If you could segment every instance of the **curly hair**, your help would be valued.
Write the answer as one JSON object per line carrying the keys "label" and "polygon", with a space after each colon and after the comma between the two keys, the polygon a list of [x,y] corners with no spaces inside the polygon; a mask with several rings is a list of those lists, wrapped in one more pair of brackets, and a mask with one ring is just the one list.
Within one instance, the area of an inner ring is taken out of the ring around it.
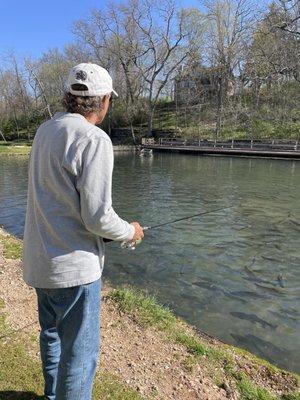
{"label": "curly hair", "polygon": [[62,102],[67,112],[74,113],[78,113],[86,117],[90,114],[94,112],[98,112],[102,107],[102,102],[103,96],[95,96],[91,97],[87,96],[80,96],[74,95],[68,92],[65,94]]}

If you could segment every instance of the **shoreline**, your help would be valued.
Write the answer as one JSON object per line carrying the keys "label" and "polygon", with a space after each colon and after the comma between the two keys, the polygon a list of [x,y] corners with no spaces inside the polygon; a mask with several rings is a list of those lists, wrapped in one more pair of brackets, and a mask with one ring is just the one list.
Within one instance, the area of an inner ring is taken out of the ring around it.
{"label": "shoreline", "polygon": [[[31,145],[27,145],[13,144],[6,145],[0,144],[0,155],[29,155],[31,149]],[[121,152],[130,152],[134,153],[136,150],[136,146],[132,145],[113,145],[113,150],[118,153]]]}
{"label": "shoreline", "polygon": [[[129,287],[120,287],[114,288],[106,281],[102,290],[102,325],[101,329],[102,347],[99,373],[113,374],[124,390],[133,390],[130,397],[114,397],[125,399],[162,399],[191,400],[195,399],[218,400],[232,399],[239,400],[299,400],[299,376],[280,369],[244,350],[225,344],[210,336],[197,332],[195,328],[176,316],[166,308],[159,305],[153,297]],[[15,238],[0,227],[0,305],[0,316],[5,315],[6,330],[22,329],[18,334],[21,345],[25,346],[28,359],[40,363],[37,356],[38,348],[38,329],[35,296],[34,290],[26,286],[22,280],[20,255],[22,247],[22,240]],[[25,337],[24,330],[33,339],[30,344]],[[4,383],[0,380],[0,399]],[[96,397],[101,400],[107,397]],[[5,368],[5,362],[0,368]]]}

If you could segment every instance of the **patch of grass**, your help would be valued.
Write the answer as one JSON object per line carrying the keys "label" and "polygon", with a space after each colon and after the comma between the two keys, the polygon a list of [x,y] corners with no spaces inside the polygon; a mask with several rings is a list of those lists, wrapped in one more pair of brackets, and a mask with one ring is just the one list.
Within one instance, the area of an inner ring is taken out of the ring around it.
{"label": "patch of grass", "polygon": [[293,392],[295,393],[286,394],[282,395],[280,399],[281,400],[300,400],[300,392]]}
{"label": "patch of grass", "polygon": [[1,230],[0,233],[0,240],[4,247],[3,253],[4,257],[8,259],[12,259],[17,260],[15,259],[20,259],[22,255],[22,241],[17,239],[10,235],[2,234],[1,235]]}
{"label": "patch of grass", "polygon": [[189,353],[200,356],[207,355],[209,355],[210,351],[210,349],[205,345],[197,338],[183,331],[178,331],[173,334],[173,337],[176,342],[180,343],[185,346]]}
{"label": "patch of grass", "polygon": [[[11,345],[4,344],[0,342],[0,399],[36,399],[43,393],[43,378],[40,363],[32,359],[26,352],[24,347],[18,343]],[[93,394],[93,399],[98,400],[105,400],[109,399],[116,400],[141,400],[143,399],[137,391],[128,387],[121,382],[112,374],[102,374],[96,376]],[[15,392],[15,397],[12,396]]]}
{"label": "patch of grass", "polygon": [[198,363],[198,358],[192,355],[188,355],[190,356],[185,357],[183,361],[182,362],[182,366],[186,372],[191,373],[193,372],[195,367]]}
{"label": "patch of grass", "polygon": [[[14,335],[10,345],[5,341],[0,339],[0,399],[3,400],[7,399],[32,400],[42,399],[43,387],[44,383],[41,368],[41,363],[33,359],[27,354],[24,344],[20,342],[19,338]],[[144,400],[139,393],[122,382],[114,375],[106,373],[98,373],[95,381],[93,395],[93,400]],[[0,320],[0,330],[1,334],[8,329],[4,322]]]}
{"label": "patch of grass", "polygon": [[113,290],[106,296],[115,302],[121,311],[129,313],[133,315],[138,323],[145,326],[150,326],[157,325],[161,329],[166,329],[172,326],[178,321],[170,310],[165,307],[161,306],[153,296],[147,296],[141,291],[129,287],[127,288],[121,288]]}
{"label": "patch of grass", "polygon": [[[43,388],[43,381],[41,369],[39,363],[29,357],[24,348],[21,344],[15,341],[13,345],[9,345],[1,339],[0,342],[0,399],[1,397],[1,391],[34,392],[41,395]],[[21,397],[14,397],[19,399]]]}
{"label": "patch of grass", "polygon": [[267,391],[267,390],[256,385],[252,383],[248,377],[244,374],[241,373],[236,380],[236,384],[241,396],[241,400],[276,400],[278,396],[274,396]]}
{"label": "patch of grass", "polygon": [[0,147],[0,153],[3,154],[29,154],[31,149],[31,145],[23,142],[19,143],[11,142],[1,142]]}
{"label": "patch of grass", "polygon": [[[25,348],[15,336],[13,336],[10,343],[7,343],[7,340],[0,339],[0,398],[3,399],[10,398],[27,399],[35,399],[39,397],[29,397],[30,392],[34,392],[39,395],[42,394],[43,383],[41,369],[39,363],[29,357],[29,356],[26,352]],[[5,321],[5,317],[2,313],[0,316],[0,331],[2,336],[6,335],[10,330]],[[12,394],[16,392],[22,392],[19,394]],[[9,392],[11,392],[10,397],[9,396]]]}
{"label": "patch of grass", "polygon": [[121,382],[115,375],[107,373],[100,373],[97,377],[95,381],[93,392],[93,399],[98,400],[104,400],[108,399],[115,400],[143,400],[143,397],[135,390],[128,387]]}

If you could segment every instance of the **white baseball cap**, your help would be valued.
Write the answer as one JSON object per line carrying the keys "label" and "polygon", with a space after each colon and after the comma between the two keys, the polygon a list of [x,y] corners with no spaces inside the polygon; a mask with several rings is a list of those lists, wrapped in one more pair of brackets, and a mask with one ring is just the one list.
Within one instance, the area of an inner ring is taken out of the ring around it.
{"label": "white baseball cap", "polygon": [[[107,70],[100,66],[96,64],[90,63],[81,63],[71,68],[66,84],[66,90],[74,95],[81,96],[101,96],[113,93],[118,96],[117,92],[113,89],[112,80],[110,75]],[[76,90],[76,84],[78,84],[86,86],[86,90]]]}

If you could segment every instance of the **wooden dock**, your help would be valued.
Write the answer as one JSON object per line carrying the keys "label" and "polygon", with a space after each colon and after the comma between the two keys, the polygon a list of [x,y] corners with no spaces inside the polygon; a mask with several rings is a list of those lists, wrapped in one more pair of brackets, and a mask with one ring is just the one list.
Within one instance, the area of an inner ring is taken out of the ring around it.
{"label": "wooden dock", "polygon": [[234,156],[257,157],[284,158],[300,160],[300,143],[296,140],[233,140],[223,141],[201,140],[162,139],[157,142],[152,139],[144,138],[142,141],[142,148],[147,148],[155,151],[172,152],[178,152],[188,154],[213,155]]}

